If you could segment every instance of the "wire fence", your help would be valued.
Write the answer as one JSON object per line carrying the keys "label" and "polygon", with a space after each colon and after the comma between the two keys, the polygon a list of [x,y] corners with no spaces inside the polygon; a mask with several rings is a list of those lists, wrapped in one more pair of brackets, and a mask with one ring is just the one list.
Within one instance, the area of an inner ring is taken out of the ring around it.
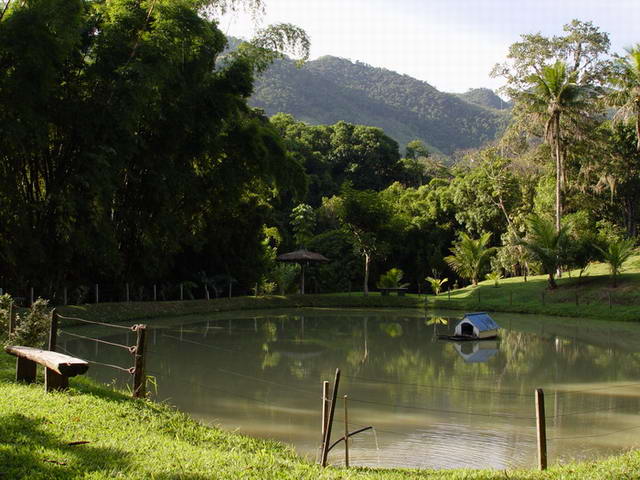
{"label": "wire fence", "polygon": [[[74,355],[63,347],[57,344],[55,338],[60,335],[117,348],[125,351],[132,355],[133,366],[124,366],[111,363],[101,362],[95,359],[83,359],[89,363],[109,368],[129,374],[133,377],[133,395],[136,397],[142,397],[146,396],[146,377],[144,372],[146,341],[146,325],[137,324],[130,326],[126,326],[61,315],[54,310],[52,313],[51,328],[51,336],[54,337],[52,350],[61,350],[72,357]],[[120,331],[124,330],[136,333],[136,345],[127,345],[99,338],[72,332],[66,330],[60,326],[61,321],[73,322],[73,327],[79,322],[86,325],[96,325]]]}
{"label": "wire fence", "polygon": [[227,279],[216,282],[198,283],[189,281],[177,283],[152,283],[148,284],[126,283],[96,283],[90,284],[68,285],[55,288],[51,287],[41,288],[33,286],[19,287],[12,286],[6,287],[0,287],[0,295],[10,292],[17,306],[26,307],[31,305],[39,298],[47,299],[54,306],[89,304],[94,303],[112,303],[158,301],[172,301],[223,298],[228,298],[235,294],[246,294],[247,292],[238,290],[234,291],[235,279],[230,284]]}
{"label": "wire fence", "polygon": [[[588,312],[595,308],[601,311],[611,310],[615,307],[623,307],[636,308],[640,300],[637,295],[625,290],[605,287],[584,289],[576,288],[569,286],[551,290],[547,288],[546,282],[537,282],[537,284],[521,288],[511,288],[508,283],[494,287],[482,286],[475,289],[462,292],[449,290],[431,298],[434,305],[440,308],[454,307],[458,308],[462,306],[472,308],[482,307],[487,308],[492,306],[529,307],[548,307],[552,309],[566,309],[575,312]],[[577,282],[576,287],[582,285]]]}

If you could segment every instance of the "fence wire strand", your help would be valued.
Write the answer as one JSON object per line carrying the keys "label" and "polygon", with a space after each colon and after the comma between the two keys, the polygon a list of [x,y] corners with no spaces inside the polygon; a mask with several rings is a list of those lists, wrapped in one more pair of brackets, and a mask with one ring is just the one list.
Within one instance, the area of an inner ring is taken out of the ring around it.
{"label": "fence wire strand", "polygon": [[79,321],[84,323],[100,325],[108,327],[123,329],[131,331],[133,327],[124,326],[95,321],[88,320],[76,317],[71,317],[65,316],[58,314],[58,318],[66,320]]}
{"label": "fence wire strand", "polygon": [[122,348],[131,352],[134,346],[129,346],[100,339],[76,334],[62,330],[59,330],[59,333],[70,336],[82,339],[90,340],[99,343],[108,345]]}
{"label": "fence wire strand", "polygon": [[474,393],[481,393],[512,396],[532,398],[533,394],[524,394],[517,392],[504,392],[492,390],[471,389],[467,389],[459,387],[449,387],[414,383],[398,382],[389,381],[359,376],[343,375],[347,378],[385,384],[395,385],[412,386],[422,388],[440,389],[443,390],[460,391]]}
{"label": "fence wire strand", "polygon": [[[135,368],[128,368],[128,369],[123,367],[111,364],[104,363],[92,360],[84,360],[89,363],[103,366],[119,370],[126,373],[131,374],[135,373]],[[73,354],[64,348],[60,346],[56,346],[58,347],[56,348],[61,350],[68,355],[72,356],[75,354]]]}

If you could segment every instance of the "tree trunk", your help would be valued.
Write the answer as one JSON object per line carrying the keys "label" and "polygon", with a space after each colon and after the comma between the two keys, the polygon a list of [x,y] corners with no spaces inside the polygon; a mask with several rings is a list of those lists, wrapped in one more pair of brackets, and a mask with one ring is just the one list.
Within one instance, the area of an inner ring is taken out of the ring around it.
{"label": "tree trunk", "polygon": [[557,288],[557,284],[555,280],[554,275],[551,273],[549,273],[548,276],[548,281],[549,289],[553,290]]}
{"label": "tree trunk", "polygon": [[554,120],[554,125],[555,133],[554,137],[555,143],[556,177],[556,231],[559,232],[561,227],[562,205],[562,191],[561,187],[562,171],[561,153],[560,152],[561,148],[560,143],[560,119],[557,115]]}
{"label": "tree trunk", "polygon": [[365,296],[367,296],[369,292],[368,288],[369,272],[370,255],[367,253],[364,254],[365,259],[365,263],[364,282],[364,286],[363,291]]}

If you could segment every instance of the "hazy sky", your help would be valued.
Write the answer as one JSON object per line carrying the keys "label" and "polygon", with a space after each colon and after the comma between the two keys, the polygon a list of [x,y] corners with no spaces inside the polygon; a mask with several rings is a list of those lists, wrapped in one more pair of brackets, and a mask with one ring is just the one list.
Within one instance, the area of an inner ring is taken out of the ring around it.
{"label": "hazy sky", "polygon": [[[311,59],[324,55],[331,55],[362,61],[377,67],[383,67],[424,80],[443,91],[462,92],[475,87],[498,88],[502,80],[489,78],[489,73],[494,64],[504,61],[509,45],[518,40],[521,33],[541,32],[546,35],[561,34],[563,25],[575,18],[585,21],[590,20],[603,31],[609,33],[613,51],[622,52],[624,47],[640,42],[640,0],[385,0],[266,0],[267,16],[262,20],[263,26],[270,23],[289,22],[304,28],[311,37],[312,45]],[[250,38],[256,27],[246,14],[233,14],[221,18],[220,28],[229,35]]]}

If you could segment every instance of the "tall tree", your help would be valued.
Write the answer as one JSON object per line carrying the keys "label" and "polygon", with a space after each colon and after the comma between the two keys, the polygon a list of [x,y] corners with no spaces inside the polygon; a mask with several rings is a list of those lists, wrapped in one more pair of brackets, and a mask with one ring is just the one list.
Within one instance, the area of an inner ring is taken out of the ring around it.
{"label": "tall tree", "polygon": [[519,94],[517,100],[525,104],[525,108],[535,115],[545,117],[545,132],[544,137],[551,147],[555,158],[556,182],[556,231],[560,230],[563,207],[562,196],[564,185],[565,147],[562,128],[562,117],[584,108],[585,87],[579,86],[576,82],[577,76],[575,72],[569,73],[565,64],[558,60],[554,65],[543,67],[541,73],[531,75],[526,79],[531,88]]}
{"label": "tall tree", "polygon": [[636,137],[636,148],[640,153],[640,44],[636,44],[635,46],[627,49],[627,55],[623,58],[618,58],[614,64],[613,72],[610,78],[610,82],[614,88],[609,97],[611,105],[618,107],[614,120],[623,119],[627,120],[631,118],[635,121]]}
{"label": "tall tree", "polygon": [[[596,110],[594,102],[588,103],[590,95],[596,93],[606,81],[609,65],[605,58],[610,48],[609,36],[591,23],[574,20],[564,26],[564,35],[551,37],[535,34],[522,35],[522,40],[510,46],[506,63],[495,65],[491,75],[505,77],[507,84],[502,91],[516,101],[514,128],[530,131],[542,123],[544,127],[542,136],[551,146],[556,169],[556,230],[559,232],[563,206],[562,197],[564,185],[564,161],[568,144],[564,141],[563,132],[567,130],[567,121],[573,120],[572,131],[585,130],[587,111],[585,107],[589,106]],[[532,116],[541,122],[532,122]]]}

